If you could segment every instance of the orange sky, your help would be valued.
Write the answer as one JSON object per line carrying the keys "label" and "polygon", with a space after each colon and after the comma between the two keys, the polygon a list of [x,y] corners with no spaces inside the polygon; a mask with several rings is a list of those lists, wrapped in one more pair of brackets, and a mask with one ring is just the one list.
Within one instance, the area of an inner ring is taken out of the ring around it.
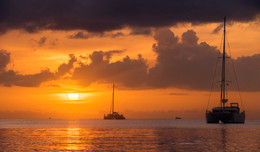
{"label": "orange sky", "polygon": [[[140,53],[150,68],[155,66],[157,56],[152,47],[155,42],[154,33],[150,35],[129,35],[130,29],[127,27],[121,30],[113,31],[108,33],[122,32],[126,35],[113,38],[106,36],[101,37],[97,36],[86,39],[69,39],[68,36],[79,31],[58,31],[46,30],[35,33],[29,33],[19,30],[11,30],[4,34],[0,35],[0,43],[1,49],[6,50],[11,53],[11,60],[5,69],[10,69],[16,71],[20,74],[26,75],[38,73],[47,68],[52,72],[56,72],[60,65],[69,61],[69,54],[73,54],[79,59],[80,55],[87,56],[95,51],[103,50],[105,52],[111,50],[124,50],[122,53],[113,55],[110,62],[121,61],[127,54],[132,59],[137,59]],[[104,113],[108,113],[111,105],[112,83],[102,82],[95,82],[87,86],[79,84],[78,81],[71,79],[68,75],[61,78],[44,82],[37,86],[31,87],[15,86],[0,86],[1,91],[0,108],[0,118],[46,118],[50,117],[57,118],[102,118]],[[128,118],[173,118],[177,116],[181,116],[185,118],[204,118],[204,113],[207,107],[209,92],[170,87],[164,88],[128,88],[120,84],[116,84],[115,100],[116,102],[116,110],[124,114]],[[260,27],[258,22],[251,22],[249,23],[235,23],[231,26],[227,27],[229,41],[233,58],[244,56],[249,56],[260,53],[259,38],[260,40]],[[174,34],[180,38],[183,33],[191,29],[196,32],[199,42],[205,42],[211,46],[219,47],[221,41],[222,31],[216,34],[211,33],[219,25],[218,23],[194,25],[187,24],[169,27]],[[247,117],[251,119],[260,119],[260,107],[259,102],[260,92],[256,91],[254,92],[242,92],[244,107],[247,113]],[[80,98],[74,99],[69,99],[68,93],[78,93]],[[42,44],[38,43],[43,36],[47,39]],[[81,62],[86,63],[92,62],[88,59],[84,60],[82,57]],[[74,67],[80,66],[74,63]],[[159,29],[153,29],[154,31]],[[215,96],[218,96],[218,92]]]}

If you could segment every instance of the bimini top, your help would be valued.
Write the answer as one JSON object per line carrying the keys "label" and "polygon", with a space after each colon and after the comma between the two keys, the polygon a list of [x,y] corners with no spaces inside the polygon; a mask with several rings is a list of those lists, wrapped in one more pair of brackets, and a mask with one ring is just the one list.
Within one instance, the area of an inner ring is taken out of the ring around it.
{"label": "bimini top", "polygon": [[226,107],[216,107],[212,109],[212,112],[228,112],[239,113],[240,109],[239,107],[235,106],[228,106]]}

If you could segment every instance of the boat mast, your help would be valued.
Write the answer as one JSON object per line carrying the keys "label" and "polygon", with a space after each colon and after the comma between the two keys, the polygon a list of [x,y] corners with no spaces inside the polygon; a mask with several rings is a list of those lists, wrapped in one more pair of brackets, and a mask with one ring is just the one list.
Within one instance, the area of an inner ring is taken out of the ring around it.
{"label": "boat mast", "polygon": [[222,66],[222,71],[221,86],[221,106],[224,107],[225,107],[225,103],[227,102],[226,96],[225,98],[226,92],[226,85],[225,70],[225,61],[226,57],[225,48],[225,43],[226,27],[226,17],[224,17],[224,36],[223,51]]}
{"label": "boat mast", "polygon": [[114,82],[113,84],[113,88],[112,101],[112,115],[114,112]]}

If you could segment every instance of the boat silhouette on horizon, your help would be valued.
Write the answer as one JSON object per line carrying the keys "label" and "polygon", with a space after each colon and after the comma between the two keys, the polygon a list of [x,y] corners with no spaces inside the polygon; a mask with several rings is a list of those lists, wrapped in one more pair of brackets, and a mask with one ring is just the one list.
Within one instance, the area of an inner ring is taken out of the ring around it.
{"label": "boat silhouette on horizon", "polygon": [[123,114],[119,114],[119,113],[114,111],[114,82],[113,84],[113,88],[112,101],[111,110],[109,114],[105,115],[104,116],[104,120],[125,120],[125,116]]}

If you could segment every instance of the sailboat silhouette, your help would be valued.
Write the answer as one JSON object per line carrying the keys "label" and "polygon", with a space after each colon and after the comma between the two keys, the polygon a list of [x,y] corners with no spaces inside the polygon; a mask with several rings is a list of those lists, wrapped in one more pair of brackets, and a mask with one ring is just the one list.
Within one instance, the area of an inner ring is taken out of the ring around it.
{"label": "sailboat silhouette", "polygon": [[206,117],[207,123],[219,123],[220,120],[223,123],[244,123],[245,121],[245,111],[240,112],[239,104],[237,103],[230,103],[230,107],[225,104],[229,101],[228,100],[226,97],[226,88],[228,84],[227,85],[226,76],[226,58],[225,45],[226,27],[226,16],[224,19],[224,33],[223,50],[222,63],[221,82],[221,93],[220,91],[221,97],[221,106],[219,107],[214,107],[211,112],[207,110],[206,113]]}
{"label": "sailboat silhouette", "polygon": [[113,88],[112,101],[111,112],[109,114],[105,115],[104,114],[104,119],[107,120],[112,120],[119,119],[124,120],[125,118],[126,117],[122,114],[118,114],[120,113],[114,111],[114,82],[113,84]]}

